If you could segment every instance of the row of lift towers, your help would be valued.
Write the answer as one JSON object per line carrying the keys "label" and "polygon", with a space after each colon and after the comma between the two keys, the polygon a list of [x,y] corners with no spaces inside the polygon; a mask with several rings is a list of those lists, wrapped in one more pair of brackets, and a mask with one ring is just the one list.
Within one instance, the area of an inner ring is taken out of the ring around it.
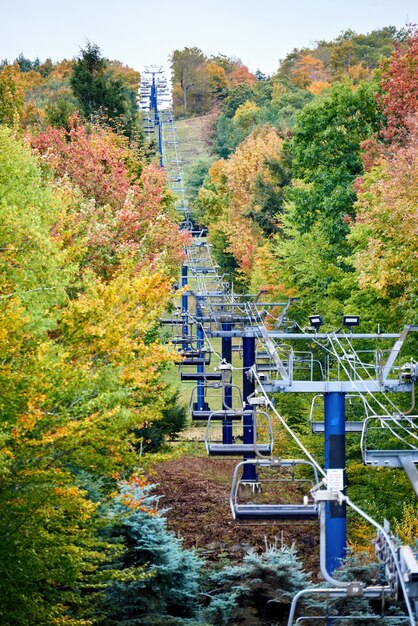
{"label": "row of lift towers", "polygon": [[[369,466],[399,468],[405,471],[418,498],[418,417],[412,414],[414,401],[410,410],[402,412],[393,403],[393,393],[410,393],[414,400],[414,385],[418,375],[418,366],[413,359],[399,367],[400,351],[409,333],[418,330],[418,326],[406,326],[400,334],[354,332],[360,322],[358,316],[344,316],[344,331],[322,332],[323,321],[320,315],[311,315],[307,329],[288,320],[295,298],[285,302],[265,302],[265,294],[236,294],[220,271],[212,256],[205,229],[196,228],[190,215],[184,187],[182,168],[168,85],[161,67],[147,67],[141,82],[140,99],[145,132],[154,144],[181,217],[180,228],[189,230],[192,236],[181,270],[179,304],[171,317],[162,321],[171,327],[171,344],[178,353],[181,381],[193,383],[189,412],[193,420],[206,422],[205,445],[210,456],[244,457],[235,470],[231,487],[230,504],[233,517],[240,520],[290,520],[294,523],[320,519],[320,571],[328,586],[305,589],[294,597],[287,626],[322,619],[300,615],[299,601],[305,596],[322,595],[329,599],[357,597],[380,599],[402,597],[406,607],[405,616],[384,616],[387,624],[418,624],[418,562],[410,546],[396,546],[387,524],[382,527],[351,501],[346,494],[346,437],[357,432],[364,463]],[[346,553],[346,519],[347,505],[376,527],[375,552],[385,569],[385,584],[373,586],[339,581],[334,575]],[[312,431],[323,435],[325,465],[321,467],[275,408],[274,398],[277,393],[307,393],[313,396],[310,418]],[[276,417],[304,452],[302,459],[284,459],[274,455],[271,419]],[[301,504],[283,504],[279,491],[290,484],[305,490]],[[327,626],[351,619],[350,615],[339,617],[331,613],[321,617]],[[356,419],[346,419],[348,403],[355,406]],[[242,367],[233,366],[234,351],[240,353]],[[369,615],[360,619],[372,622],[383,616]],[[208,368],[215,356],[216,368]],[[318,419],[319,409],[324,416]]]}

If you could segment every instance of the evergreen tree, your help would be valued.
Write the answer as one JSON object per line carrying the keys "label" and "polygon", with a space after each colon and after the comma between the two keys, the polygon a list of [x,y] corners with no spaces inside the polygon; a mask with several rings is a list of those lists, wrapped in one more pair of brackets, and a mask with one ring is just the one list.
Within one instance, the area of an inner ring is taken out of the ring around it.
{"label": "evergreen tree", "polygon": [[102,56],[100,48],[96,44],[88,42],[86,48],[81,50],[81,57],[75,62],[70,82],[74,93],[78,100],[81,112],[88,120],[92,121],[96,118],[104,118],[113,127],[121,130],[130,137],[134,136],[139,130],[139,120],[136,101],[136,94],[130,85],[119,76],[113,75],[109,67],[109,61]]}
{"label": "evergreen tree", "polygon": [[111,586],[107,594],[106,602],[107,624],[122,626],[140,626],[175,625],[183,623],[183,619],[192,618],[197,609],[198,577],[202,563],[193,551],[183,549],[181,540],[176,537],[173,532],[167,530],[167,523],[161,512],[157,511],[158,497],[150,494],[152,488],[139,478],[136,482],[123,485],[114,509],[114,519],[119,520],[114,529],[114,535],[118,534],[118,542],[121,537],[127,549],[118,566],[126,574]]}
{"label": "evergreen tree", "polygon": [[271,546],[263,553],[259,555],[252,551],[245,556],[242,565],[236,566],[226,566],[219,572],[212,575],[210,580],[217,586],[217,590],[211,593],[212,598],[205,612],[205,616],[209,623],[224,626],[235,624],[240,624],[244,626],[256,626],[268,623],[282,624],[288,622],[285,616],[288,611],[293,595],[309,585],[309,575],[304,572],[296,554],[295,548],[285,546],[280,549]]}

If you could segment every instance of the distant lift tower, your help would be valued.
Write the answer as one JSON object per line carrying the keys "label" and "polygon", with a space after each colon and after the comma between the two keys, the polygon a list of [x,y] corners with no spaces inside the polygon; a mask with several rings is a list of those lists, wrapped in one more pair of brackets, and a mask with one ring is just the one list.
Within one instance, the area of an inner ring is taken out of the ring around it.
{"label": "distant lift tower", "polygon": [[147,66],[141,81],[140,92],[140,105],[142,110],[146,111],[147,116],[144,120],[144,131],[149,135],[156,134],[160,166],[163,167],[163,148],[162,127],[159,109],[163,99],[169,95],[167,82],[161,66]]}

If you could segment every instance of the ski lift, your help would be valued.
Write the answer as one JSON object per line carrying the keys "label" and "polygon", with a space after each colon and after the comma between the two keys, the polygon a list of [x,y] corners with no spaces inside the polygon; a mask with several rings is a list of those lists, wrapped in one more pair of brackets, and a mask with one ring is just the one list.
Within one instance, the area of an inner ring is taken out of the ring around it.
{"label": "ski lift", "polygon": [[[219,429],[214,429],[212,421],[213,414],[209,415],[205,435],[205,444],[207,452],[209,456],[240,456],[250,454],[256,454],[256,456],[269,456],[272,452],[274,440],[270,417],[265,411],[251,411],[252,422],[248,424],[231,424],[231,428],[232,442],[227,444],[219,440],[220,433]],[[244,443],[246,428],[253,432],[253,443]],[[265,420],[265,428],[259,428],[260,424],[260,416]],[[262,432],[266,441],[259,442],[259,433]],[[236,434],[237,426],[239,426],[240,434]]]}
{"label": "ski lift", "polygon": [[[239,463],[236,467],[233,476],[230,494],[230,506],[233,518],[241,520],[303,520],[308,521],[317,519],[319,509],[310,496],[310,491],[318,481],[317,469],[311,462],[297,459],[284,460],[275,457],[268,459],[248,459]],[[240,488],[248,483],[239,478],[240,471],[250,464],[255,465],[258,470],[257,489],[249,490]],[[283,501],[293,498],[295,490],[301,493],[301,504],[290,503]],[[313,478],[307,478],[299,474],[298,469],[308,467]]]}

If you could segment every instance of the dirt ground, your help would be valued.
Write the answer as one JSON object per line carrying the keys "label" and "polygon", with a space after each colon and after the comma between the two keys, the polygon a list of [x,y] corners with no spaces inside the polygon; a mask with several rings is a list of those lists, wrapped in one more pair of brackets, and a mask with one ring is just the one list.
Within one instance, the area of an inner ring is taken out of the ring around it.
{"label": "dirt ground", "polygon": [[182,459],[165,462],[154,466],[155,474],[152,478],[153,483],[158,483],[157,492],[163,496],[160,501],[160,507],[167,510],[168,527],[184,540],[185,547],[196,547],[203,557],[211,561],[227,558],[237,563],[251,547],[260,551],[266,544],[287,545],[294,543],[307,569],[316,574],[319,568],[319,522],[284,522],[280,523],[268,522],[261,523],[233,521],[229,506],[229,494],[232,476],[236,460],[216,460],[203,457],[183,457]]}

